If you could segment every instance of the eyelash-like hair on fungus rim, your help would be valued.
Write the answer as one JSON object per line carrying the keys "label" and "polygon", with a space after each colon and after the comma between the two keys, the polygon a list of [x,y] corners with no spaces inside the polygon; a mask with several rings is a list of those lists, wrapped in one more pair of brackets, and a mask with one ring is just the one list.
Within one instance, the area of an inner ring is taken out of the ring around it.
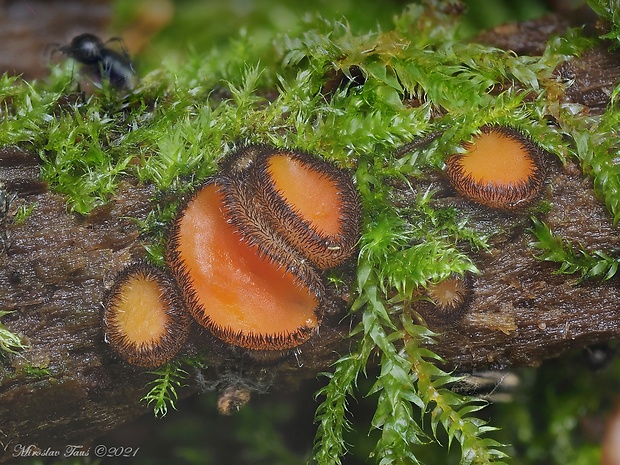
{"label": "eyelash-like hair on fungus rim", "polygon": [[[306,152],[263,146],[252,145],[243,147],[227,157],[224,162],[223,176],[229,179],[224,188],[230,209],[246,208],[252,215],[236,215],[231,210],[231,216],[243,235],[262,245],[266,254],[275,256],[281,246],[273,241],[262,241],[256,238],[268,230],[274,231],[303,257],[320,269],[328,269],[340,265],[352,255],[360,235],[361,206],[358,193],[349,174],[332,164]],[[269,247],[270,242],[274,242],[274,247]]]}
{"label": "eyelash-like hair on fungus rim", "polygon": [[191,319],[179,294],[178,288],[171,276],[155,267],[141,262],[128,267],[117,276],[114,284],[104,298],[103,327],[107,341],[115,352],[126,361],[137,366],[153,368],[162,365],[172,359],[180,349],[188,336]]}

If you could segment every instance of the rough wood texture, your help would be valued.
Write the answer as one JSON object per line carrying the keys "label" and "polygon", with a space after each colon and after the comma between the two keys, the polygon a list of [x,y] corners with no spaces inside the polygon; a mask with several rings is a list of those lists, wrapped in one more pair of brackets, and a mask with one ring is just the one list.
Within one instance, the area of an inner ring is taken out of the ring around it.
{"label": "rough wood texture", "polygon": [[[117,359],[106,345],[100,325],[101,298],[115,273],[144,254],[136,226],[129,218],[143,219],[152,207],[152,188],[125,182],[111,203],[84,219],[68,212],[63,198],[47,189],[39,179],[37,161],[25,152],[7,148],[0,150],[0,179],[14,198],[0,228],[7,241],[0,254],[0,309],[15,310],[2,321],[9,329],[21,335],[29,348],[14,356],[0,356],[0,457],[10,458],[15,444],[38,444],[51,447],[84,442],[148,410],[140,400],[152,376]],[[451,364],[462,369],[487,366],[534,365],[568,350],[620,337],[620,290],[616,282],[575,285],[575,278],[554,274],[556,266],[535,260],[527,243],[533,239],[526,229],[531,226],[527,216],[492,213],[458,198],[439,175],[430,173],[428,182],[439,188],[438,202],[456,205],[482,230],[491,223],[504,225],[507,233],[493,237],[493,249],[472,256],[482,273],[474,279],[472,307],[457,329],[446,329],[435,348]],[[351,343],[346,337],[351,322],[334,318],[323,326],[319,336],[279,360],[257,359],[214,343],[196,326],[185,352],[204,354],[209,369],[191,374],[183,396],[202,388],[224,389],[241,381],[257,391],[270,386],[292,386],[328,367],[338,353],[346,353]],[[588,247],[611,251],[619,247],[618,228],[613,228],[603,205],[595,198],[590,181],[579,174],[579,168],[552,163],[544,195],[554,206],[544,219],[553,230]],[[575,86],[567,98],[578,100],[586,93],[598,97],[581,101],[599,109],[618,73],[596,72],[619,64],[617,58],[602,51],[587,55],[560,71],[574,74]],[[14,223],[15,210],[22,204],[36,205],[32,215],[21,224]],[[347,293],[332,298],[336,308],[341,307]]]}

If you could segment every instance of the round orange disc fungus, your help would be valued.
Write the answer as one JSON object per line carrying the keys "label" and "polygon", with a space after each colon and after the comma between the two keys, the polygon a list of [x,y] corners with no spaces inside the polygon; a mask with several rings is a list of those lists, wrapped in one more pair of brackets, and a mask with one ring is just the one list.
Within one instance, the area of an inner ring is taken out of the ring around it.
{"label": "round orange disc fungus", "polygon": [[430,301],[421,301],[419,309],[428,323],[444,326],[457,323],[465,314],[469,305],[471,297],[471,279],[469,275],[462,276],[454,274],[439,282],[431,284],[427,287],[427,296]]}
{"label": "round orange disc fungus", "polygon": [[105,301],[103,323],[107,340],[115,352],[128,362],[141,367],[155,367],[163,364],[173,358],[183,345],[188,334],[190,319],[179,296],[175,283],[166,273],[154,267],[143,264],[136,264],[125,269],[117,278],[114,285],[107,295]]}
{"label": "round orange disc fungus", "polygon": [[465,152],[452,155],[446,160],[446,174],[453,187],[463,196],[475,202],[493,208],[504,210],[514,210],[529,204],[538,196],[542,188],[546,172],[542,150],[533,142],[523,134],[515,129],[501,126],[483,126],[480,133],[472,142],[464,145]]}

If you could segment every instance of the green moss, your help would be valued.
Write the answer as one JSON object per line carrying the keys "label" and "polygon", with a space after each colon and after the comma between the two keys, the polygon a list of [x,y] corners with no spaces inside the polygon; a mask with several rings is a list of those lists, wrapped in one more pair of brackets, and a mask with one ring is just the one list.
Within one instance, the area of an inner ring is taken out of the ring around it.
{"label": "green moss", "polygon": [[17,209],[13,218],[13,223],[17,225],[23,224],[33,213],[38,204],[34,202],[28,205],[24,204],[20,205]]}
{"label": "green moss", "polygon": [[606,26],[608,30],[602,37],[614,41],[617,48],[618,44],[618,40],[620,40],[620,12],[614,2],[612,2],[601,0],[586,0],[588,4],[601,20],[607,22]]}
{"label": "green moss", "polygon": [[182,380],[188,377],[188,373],[180,367],[178,362],[174,361],[150,373],[157,377],[148,384],[152,386],[150,390],[141,400],[152,406],[156,417],[162,417],[166,415],[169,408],[175,409],[175,403],[178,398],[177,389],[182,386]]}
{"label": "green moss", "polygon": [[36,366],[26,365],[22,370],[25,375],[29,377],[36,378],[45,378],[50,376],[50,372],[48,368],[34,367]]}
{"label": "green moss", "polygon": [[534,226],[531,230],[537,240],[530,245],[537,250],[536,259],[553,262],[561,264],[556,273],[569,274],[580,273],[579,283],[586,279],[596,279],[607,280],[612,278],[618,270],[619,260],[600,250],[589,252],[581,248],[576,248],[569,242],[555,235],[545,223],[533,217],[532,221]]}
{"label": "green moss", "polygon": [[[22,342],[19,336],[8,329],[5,325],[0,323],[0,351],[7,353],[15,353],[20,350],[26,347]],[[0,311],[0,318],[12,312],[10,311]]]}

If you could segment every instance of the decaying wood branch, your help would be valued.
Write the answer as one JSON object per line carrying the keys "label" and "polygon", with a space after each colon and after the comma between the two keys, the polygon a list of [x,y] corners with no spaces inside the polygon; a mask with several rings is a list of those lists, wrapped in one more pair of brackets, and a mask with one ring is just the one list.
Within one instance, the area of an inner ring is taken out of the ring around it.
{"label": "decaying wood branch", "polygon": [[[144,220],[153,205],[154,188],[125,181],[110,203],[83,218],[68,211],[63,197],[50,191],[40,179],[38,161],[34,156],[16,148],[0,149],[0,181],[4,182],[11,202],[6,217],[2,219],[0,266],[0,309],[15,311],[3,318],[3,324],[22,337],[28,348],[13,356],[0,357],[0,452],[10,458],[14,443],[51,445],[84,442],[148,410],[140,400],[152,376],[119,360],[110,351],[100,326],[101,299],[116,272],[145,255],[134,219]],[[575,284],[574,277],[555,274],[556,265],[536,261],[528,244],[534,238],[526,231],[531,225],[527,216],[494,213],[458,198],[438,173],[431,173],[421,190],[431,185],[438,189],[437,203],[458,206],[474,225],[483,231],[490,222],[508,232],[493,237],[491,249],[471,255],[482,274],[474,278],[472,308],[457,328],[444,331],[434,349],[452,365],[462,369],[491,366],[536,365],[565,351],[620,337],[620,288],[616,282]],[[322,326],[320,334],[280,360],[260,360],[209,343],[207,335],[195,325],[186,353],[201,353],[208,367],[201,374],[213,388],[223,389],[239,380],[242,370],[244,383],[258,390],[271,386],[293,386],[329,367],[338,353],[347,353],[352,342],[346,337],[352,321],[335,318]],[[606,208],[595,198],[591,181],[581,175],[578,167],[552,161],[544,196],[553,206],[544,219],[553,230],[591,249],[618,250],[620,243],[617,227],[612,227]],[[619,58],[600,49],[557,71],[571,74],[576,83],[566,97],[600,111],[606,104],[620,67]],[[19,206],[34,206],[33,213],[20,224],[13,220]],[[182,396],[200,389],[192,373]],[[332,297],[338,307],[347,299],[346,290]]]}

